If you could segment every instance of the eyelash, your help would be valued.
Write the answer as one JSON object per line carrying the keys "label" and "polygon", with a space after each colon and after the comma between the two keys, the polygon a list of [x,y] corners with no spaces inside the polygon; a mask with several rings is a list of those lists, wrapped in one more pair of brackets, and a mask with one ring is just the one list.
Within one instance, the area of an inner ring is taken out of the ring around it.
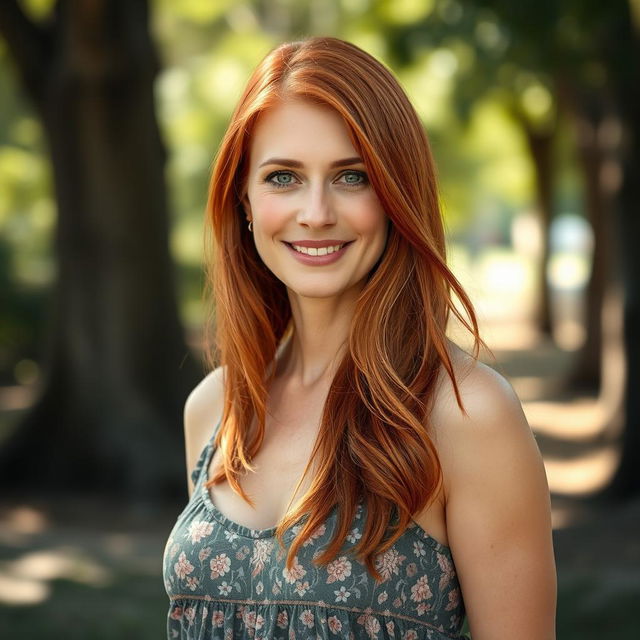
{"label": "eyelash", "polygon": [[[264,182],[269,184],[277,188],[286,188],[295,183],[283,184],[271,181],[273,178],[279,175],[294,175],[289,171],[280,170],[268,174],[264,180]],[[343,184],[349,188],[353,188],[360,187],[368,183],[368,178],[365,172],[354,170],[350,170],[342,173],[340,177],[350,174],[354,174],[363,179],[357,183],[345,183]]]}

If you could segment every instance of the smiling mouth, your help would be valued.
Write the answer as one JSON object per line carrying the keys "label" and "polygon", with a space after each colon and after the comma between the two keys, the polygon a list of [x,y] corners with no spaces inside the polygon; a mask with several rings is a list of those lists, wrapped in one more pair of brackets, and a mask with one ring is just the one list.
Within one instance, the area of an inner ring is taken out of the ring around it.
{"label": "smiling mouth", "polygon": [[306,255],[319,256],[327,255],[335,252],[350,244],[354,241],[350,241],[326,247],[306,247],[297,245],[290,243],[284,243],[293,249],[298,252]]}

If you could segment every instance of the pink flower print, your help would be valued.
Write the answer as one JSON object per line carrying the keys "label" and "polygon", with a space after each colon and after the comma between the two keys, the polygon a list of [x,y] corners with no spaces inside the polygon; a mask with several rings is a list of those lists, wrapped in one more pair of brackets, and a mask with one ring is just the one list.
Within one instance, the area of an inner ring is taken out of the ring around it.
{"label": "pink flower print", "polygon": [[254,629],[256,625],[256,611],[250,611],[244,610],[242,615],[242,619],[246,626],[250,629]]}
{"label": "pink flower print", "polygon": [[225,581],[224,581],[218,586],[220,594],[221,595],[229,595],[230,592],[231,594],[232,589],[232,585],[230,585]]}
{"label": "pink flower print", "polygon": [[323,535],[326,531],[326,525],[323,523],[317,527],[303,543],[303,548],[310,544],[312,544],[315,539]]}
{"label": "pink flower print", "polygon": [[201,563],[208,558],[211,553],[211,547],[203,547],[199,552],[198,556],[199,560]]}
{"label": "pink flower print", "polygon": [[339,590],[335,590],[333,594],[336,594],[336,602],[341,602],[339,601],[346,602],[347,598],[352,594],[343,586],[341,586]]}
{"label": "pink flower print", "polygon": [[327,566],[328,577],[326,581],[327,584],[337,581],[344,581],[347,577],[351,575],[351,571],[352,565],[345,555],[331,562]]}
{"label": "pink flower print", "polygon": [[360,615],[357,619],[358,624],[360,624],[364,626],[365,631],[369,637],[373,639],[377,639],[377,634],[380,630],[380,624],[377,618],[371,615],[372,608],[367,607],[362,615]]}
{"label": "pink flower print", "polygon": [[300,582],[302,581],[297,581],[296,584],[295,590],[294,590],[298,596],[303,596],[309,588],[309,584],[308,581],[304,581],[304,583]]}
{"label": "pink flower print", "polygon": [[411,594],[410,599],[417,602],[427,599],[432,597],[432,593],[428,584],[427,576],[422,575],[418,580],[416,584],[411,587]]}
{"label": "pink flower print", "polygon": [[194,544],[200,542],[202,538],[210,535],[213,529],[213,525],[211,522],[201,521],[192,521],[189,526],[189,529],[185,536],[190,538],[191,542]]}
{"label": "pink flower print", "polygon": [[402,602],[400,598],[398,597],[396,597],[393,602],[393,606],[397,608],[401,606],[402,604]]}
{"label": "pink flower print", "polygon": [[393,636],[394,634],[394,632],[395,626],[393,621],[390,621],[386,623],[386,628],[389,635]]}
{"label": "pink flower print", "polygon": [[286,582],[292,584],[296,582],[296,580],[301,579],[306,573],[306,571],[302,565],[298,562],[298,558],[299,557],[295,556],[293,562],[293,566],[291,570],[289,570],[285,567],[282,572]]}
{"label": "pink flower print", "polygon": [[175,620],[179,620],[182,618],[183,614],[183,608],[181,607],[176,607],[171,611],[170,615],[171,619]]}
{"label": "pink flower print", "polygon": [[327,621],[328,626],[331,632],[337,635],[342,629],[342,625],[340,620],[335,616],[330,616]]}
{"label": "pink flower print", "polygon": [[455,608],[459,605],[459,589],[456,588],[448,593],[449,602],[445,608],[445,610],[449,611]]}
{"label": "pink flower print", "polygon": [[222,627],[224,624],[224,614],[223,610],[215,610],[212,615],[212,622],[215,627]]}
{"label": "pink flower print", "polygon": [[402,636],[402,640],[417,640],[418,636],[416,631],[413,629],[408,629]]}
{"label": "pink flower print", "polygon": [[426,555],[425,546],[423,542],[418,540],[419,541],[414,541],[413,545],[414,549],[414,554],[419,557],[424,556]]}
{"label": "pink flower print", "polygon": [[306,609],[300,614],[299,618],[305,626],[311,628],[314,624],[314,615],[310,609]]}
{"label": "pink flower print", "polygon": [[381,604],[387,600],[388,596],[387,592],[385,591],[383,591],[383,592],[379,594],[377,600],[379,604]]}
{"label": "pink flower print", "polygon": [[269,559],[274,547],[274,541],[267,539],[257,539],[254,543],[253,550],[253,554],[250,562],[253,567],[251,574],[252,578],[256,576],[263,570],[266,563]]}
{"label": "pink flower print", "polygon": [[272,586],[272,594],[277,595],[281,593],[281,589],[282,583],[277,580],[276,580]]}
{"label": "pink flower print", "polygon": [[186,582],[187,586],[191,591],[195,591],[199,584],[199,580],[196,576],[192,577],[190,576],[186,578]]}
{"label": "pink flower print", "polygon": [[179,579],[183,580],[184,578],[194,570],[194,566],[188,561],[184,552],[185,551],[181,552],[177,562],[174,566],[175,572]]}
{"label": "pink flower print", "polygon": [[180,546],[178,543],[174,543],[172,547],[169,555],[169,559],[173,559],[173,558],[177,552],[179,550]]}
{"label": "pink flower print", "polygon": [[381,628],[379,621],[375,616],[369,616],[365,621],[365,630],[369,636],[373,639],[378,637],[376,633],[380,632]]}
{"label": "pink flower print", "polygon": [[276,625],[281,628],[286,628],[288,624],[288,612],[286,611],[280,611],[277,616]]}
{"label": "pink flower print", "polygon": [[357,527],[352,529],[346,537],[346,540],[351,543],[356,543],[357,540],[362,537],[362,535],[359,531]]}
{"label": "pink flower print", "polygon": [[373,640],[377,639],[377,635],[381,628],[378,619],[374,616],[366,616],[364,621],[364,625],[365,631],[369,637]]}
{"label": "pink flower print", "polygon": [[245,544],[242,548],[237,551],[236,555],[236,559],[240,560],[241,562],[247,556],[250,550]]}
{"label": "pink flower print", "polygon": [[184,613],[185,619],[186,617],[190,624],[194,622],[193,621],[195,617],[195,608],[193,607],[187,607],[184,609]]}
{"label": "pink flower print", "polygon": [[393,547],[381,554],[377,554],[375,558],[375,566],[382,576],[382,582],[389,580],[393,574],[398,575],[400,566],[407,556],[400,555],[395,547]]}
{"label": "pink flower print", "polygon": [[422,615],[431,609],[431,605],[423,602],[419,603],[416,608],[418,615]]}
{"label": "pink flower print", "polygon": [[416,575],[417,570],[418,572],[418,567],[417,567],[415,562],[410,562],[407,566],[407,575],[410,578]]}
{"label": "pink flower print", "polygon": [[264,624],[265,620],[263,616],[255,611],[249,611],[243,610],[242,618],[247,628],[252,636],[255,630],[259,630]]}
{"label": "pink flower print", "polygon": [[214,557],[210,562],[211,574],[211,578],[217,578],[226,574],[230,569],[231,561],[229,557],[224,552]]}
{"label": "pink flower print", "polygon": [[262,581],[259,581],[256,585],[256,593],[259,595],[263,592],[264,588]]}
{"label": "pink flower print", "polygon": [[440,553],[437,553],[437,558],[438,564],[443,573],[441,576],[439,584],[439,589],[442,590],[448,585],[452,578],[454,574],[453,567],[451,561],[447,557]]}

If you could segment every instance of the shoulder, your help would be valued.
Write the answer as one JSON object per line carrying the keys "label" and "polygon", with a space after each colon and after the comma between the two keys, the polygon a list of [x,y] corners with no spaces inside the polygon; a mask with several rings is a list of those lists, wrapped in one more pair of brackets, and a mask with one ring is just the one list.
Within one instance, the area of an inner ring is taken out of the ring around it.
{"label": "shoulder", "polygon": [[[431,418],[448,491],[468,479],[468,475],[480,464],[490,470],[491,460],[510,451],[541,460],[535,439],[523,411],[521,403],[511,384],[502,374],[468,354],[452,342],[449,351],[463,409],[458,404],[452,381],[444,368],[440,371]],[[479,451],[483,451],[489,457],[478,461]]]}
{"label": "shoulder", "polygon": [[543,460],[516,393],[504,376],[453,346],[454,373],[460,373],[458,384],[464,411],[457,404],[453,387],[446,373],[440,378],[433,411],[434,430],[445,482],[447,534],[463,592],[472,634],[479,637],[504,638],[517,636],[523,638],[553,638],[556,587],[549,490]]}
{"label": "shoulder", "polygon": [[212,436],[215,428],[222,415],[224,396],[224,384],[223,367],[218,367],[206,375],[194,388],[186,399],[184,407],[184,428],[186,461],[189,480],[189,492],[191,492],[190,473],[194,468],[203,449]]}
{"label": "shoulder", "polygon": [[224,386],[223,375],[224,372],[223,367],[218,367],[210,372],[198,383],[190,393],[185,402],[184,413],[189,422],[188,426],[196,430],[204,424],[209,424],[211,420],[219,417],[218,412],[221,415]]}

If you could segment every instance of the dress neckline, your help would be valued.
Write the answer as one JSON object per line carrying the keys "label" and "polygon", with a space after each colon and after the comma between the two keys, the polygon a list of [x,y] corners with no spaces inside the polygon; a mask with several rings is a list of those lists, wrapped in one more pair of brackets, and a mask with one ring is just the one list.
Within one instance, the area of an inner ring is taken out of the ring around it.
{"label": "dress neckline", "polygon": [[[207,450],[205,455],[200,486],[202,502],[215,520],[219,522],[226,530],[251,539],[274,538],[278,525],[263,529],[257,529],[240,524],[224,515],[212,501],[209,489],[206,485],[209,479],[209,467],[215,451],[214,440],[220,425],[221,419],[206,446]],[[437,540],[425,531],[419,523],[412,518],[406,530],[412,531],[417,537],[435,550],[452,559],[452,552],[450,548]],[[337,504],[331,510],[332,516],[337,508]],[[359,505],[364,506],[361,500]]]}
{"label": "dress neckline", "polygon": [[[263,538],[274,538],[277,529],[277,525],[263,529],[253,528],[239,523],[231,519],[222,513],[214,503],[210,494],[209,489],[206,485],[209,479],[209,467],[215,451],[214,441],[217,431],[217,427],[213,436],[207,444],[207,452],[205,456],[202,472],[202,481],[200,487],[202,499],[205,506],[216,520],[227,530],[235,533],[241,536],[254,539]],[[336,507],[334,506],[330,512],[333,513]],[[217,423],[219,428],[220,422]]]}

